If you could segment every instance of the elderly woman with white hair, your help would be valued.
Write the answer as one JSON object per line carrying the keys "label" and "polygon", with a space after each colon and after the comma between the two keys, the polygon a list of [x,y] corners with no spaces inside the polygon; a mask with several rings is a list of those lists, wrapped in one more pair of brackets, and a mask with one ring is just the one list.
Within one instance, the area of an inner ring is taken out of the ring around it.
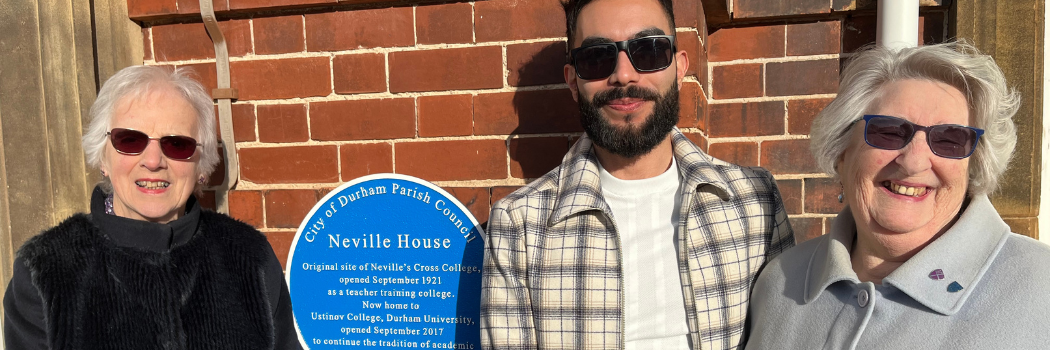
{"label": "elderly woman with white hair", "polygon": [[1012,232],[989,201],[1017,143],[1012,117],[1020,105],[1017,93],[1009,89],[1002,74],[991,58],[960,42],[898,50],[878,48],[856,53],[843,72],[839,94],[813,123],[811,148],[820,167],[840,180],[845,208],[834,220],[827,234],[803,243],[775,258],[761,273],[752,292],[747,349],[1042,349],[1050,342],[1050,246]]}
{"label": "elderly woman with white hair", "polygon": [[195,197],[218,162],[215,119],[212,101],[202,86],[181,70],[171,71],[156,67],[136,66],[123,69],[105,83],[90,111],[92,120],[82,140],[88,162],[101,170],[103,181],[93,192],[89,214],[77,214],[26,242],[15,257],[14,274],[4,298],[4,338],[8,349],[300,349],[293,322],[290,301],[279,262],[265,237],[253,228],[224,215],[202,209]]}

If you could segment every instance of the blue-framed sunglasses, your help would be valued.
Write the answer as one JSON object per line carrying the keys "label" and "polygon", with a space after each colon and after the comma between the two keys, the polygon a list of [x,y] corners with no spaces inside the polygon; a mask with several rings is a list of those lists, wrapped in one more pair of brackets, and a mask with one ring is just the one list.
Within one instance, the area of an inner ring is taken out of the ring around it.
{"label": "blue-framed sunglasses", "polygon": [[924,131],[927,135],[926,140],[933,154],[944,158],[957,159],[967,158],[973,153],[984,130],[967,126],[951,124],[945,124],[929,126],[918,125],[897,117],[881,115],[864,115],[865,126],[864,135],[866,143],[875,148],[889,150],[899,150],[907,145],[918,131]]}
{"label": "blue-framed sunglasses", "polygon": [[617,42],[601,43],[579,47],[570,51],[570,59],[578,77],[587,80],[603,79],[612,75],[616,67],[620,51],[625,51],[633,67],[640,72],[650,72],[663,70],[671,65],[676,49],[674,43],[675,37],[671,35],[654,35]]}

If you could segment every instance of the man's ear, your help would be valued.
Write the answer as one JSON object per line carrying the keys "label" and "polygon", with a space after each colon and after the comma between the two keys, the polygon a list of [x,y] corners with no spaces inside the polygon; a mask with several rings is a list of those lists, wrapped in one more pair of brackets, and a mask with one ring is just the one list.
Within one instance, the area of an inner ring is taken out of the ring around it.
{"label": "man's ear", "polygon": [[575,68],[569,64],[565,64],[563,68],[563,72],[564,78],[571,92],[572,98],[578,102],[578,78],[576,75]]}
{"label": "man's ear", "polygon": [[682,50],[676,53],[675,62],[677,70],[676,72],[679,89],[681,88],[684,78],[689,67],[688,55],[686,51]]}

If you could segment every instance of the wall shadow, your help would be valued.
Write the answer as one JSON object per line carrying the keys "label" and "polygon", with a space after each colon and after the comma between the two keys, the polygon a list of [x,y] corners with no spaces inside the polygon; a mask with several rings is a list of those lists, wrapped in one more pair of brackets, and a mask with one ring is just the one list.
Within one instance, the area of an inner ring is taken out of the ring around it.
{"label": "wall shadow", "polygon": [[579,119],[579,113],[577,105],[564,81],[563,75],[566,53],[566,45],[564,41],[532,44],[526,52],[517,57],[508,57],[509,74],[508,83],[518,88],[512,99],[517,124],[508,138],[508,148],[511,161],[511,176],[515,178],[534,179],[540,177],[561,163],[562,158],[583,131]]}

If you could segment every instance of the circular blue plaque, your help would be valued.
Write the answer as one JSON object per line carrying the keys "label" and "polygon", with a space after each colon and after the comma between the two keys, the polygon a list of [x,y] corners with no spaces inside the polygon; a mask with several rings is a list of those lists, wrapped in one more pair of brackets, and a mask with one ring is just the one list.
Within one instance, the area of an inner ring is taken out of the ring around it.
{"label": "circular blue plaque", "polygon": [[403,348],[480,349],[479,316],[483,247],[481,230],[476,220],[459,201],[437,186],[418,178],[396,174],[377,174],[363,177],[344,184],[326,195],[311,211],[300,226],[289,252],[287,279],[297,331],[305,349],[396,349]]}

